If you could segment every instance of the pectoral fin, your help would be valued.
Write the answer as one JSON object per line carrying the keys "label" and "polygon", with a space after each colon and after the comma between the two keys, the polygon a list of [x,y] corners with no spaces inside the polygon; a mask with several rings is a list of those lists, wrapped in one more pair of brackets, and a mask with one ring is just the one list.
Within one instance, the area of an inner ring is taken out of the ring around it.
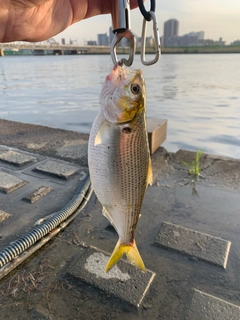
{"label": "pectoral fin", "polygon": [[95,138],[94,145],[95,146],[101,144],[102,142],[99,132],[98,132]]}
{"label": "pectoral fin", "polygon": [[147,185],[150,184],[148,185],[152,185],[153,181],[153,175],[152,170],[151,159],[149,155],[148,165],[147,178]]}
{"label": "pectoral fin", "polygon": [[102,130],[103,125],[104,124],[102,124],[99,129],[96,135],[94,143],[94,146],[98,145],[102,143],[102,134],[103,128]]}
{"label": "pectoral fin", "polygon": [[94,143],[94,146],[101,144],[102,144],[103,141],[108,138],[108,132],[107,127],[105,123],[106,122],[103,122],[100,127],[96,135]]}

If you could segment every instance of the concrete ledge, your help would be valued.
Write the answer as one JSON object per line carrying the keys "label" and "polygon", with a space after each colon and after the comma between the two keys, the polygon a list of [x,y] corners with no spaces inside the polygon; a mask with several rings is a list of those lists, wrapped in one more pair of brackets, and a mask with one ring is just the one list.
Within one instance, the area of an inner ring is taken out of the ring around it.
{"label": "concrete ledge", "polygon": [[23,200],[27,201],[28,202],[33,203],[41,198],[45,196],[52,191],[52,187],[42,186],[40,187],[34,191],[23,198]]}
{"label": "concrete ledge", "polygon": [[218,298],[198,290],[194,289],[194,292],[189,310],[187,316],[184,320],[240,320],[240,307]]}
{"label": "concrete ledge", "polygon": [[6,219],[10,217],[10,213],[9,215],[7,212],[0,210],[0,224],[2,222]]}
{"label": "concrete ledge", "polygon": [[10,193],[19,188],[27,184],[27,182],[21,179],[20,179],[13,175],[0,171],[0,191],[2,191],[6,193]]}
{"label": "concrete ledge", "polygon": [[122,259],[107,273],[104,271],[110,255],[93,247],[88,247],[78,259],[70,268],[67,273],[67,275],[74,279],[75,283],[80,280],[96,287],[106,292],[107,295],[111,295],[120,299],[134,306],[139,307],[151,284],[156,274],[149,270],[144,273],[139,270],[134,266],[127,262],[126,260]]}
{"label": "concrete ledge", "polygon": [[160,146],[166,139],[167,135],[167,120],[165,119],[159,119],[151,118],[147,118],[146,121],[147,122],[148,138],[150,154],[153,154]]}
{"label": "concrete ledge", "polygon": [[42,173],[51,175],[56,176],[60,178],[64,178],[67,179],[74,174],[79,171],[79,168],[76,166],[65,163],[58,162],[58,161],[49,160],[44,163],[42,163],[37,166],[36,166],[35,170]]}
{"label": "concrete ledge", "polygon": [[203,233],[199,232],[166,222],[163,222],[161,227],[155,239],[154,244],[160,246],[166,247],[197,258],[198,259],[226,268],[231,242]]}
{"label": "concrete ledge", "polygon": [[0,160],[10,164],[13,164],[19,166],[25,165],[29,163],[37,160],[36,158],[23,153],[9,150],[4,152],[1,149],[0,156]]}
{"label": "concrete ledge", "polygon": [[88,146],[88,142],[82,139],[78,139],[77,141],[69,142],[70,141],[65,141],[65,142],[64,146],[63,146],[57,150],[57,155],[61,157],[77,160],[84,157],[87,157]]}

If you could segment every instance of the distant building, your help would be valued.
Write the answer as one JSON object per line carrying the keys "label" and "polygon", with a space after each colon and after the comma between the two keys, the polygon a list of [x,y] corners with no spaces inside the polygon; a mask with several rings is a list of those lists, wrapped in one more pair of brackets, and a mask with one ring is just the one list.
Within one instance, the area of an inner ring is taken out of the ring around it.
{"label": "distant building", "polygon": [[237,40],[233,41],[230,45],[236,46],[234,45],[239,46],[240,44],[240,40]]}
{"label": "distant building", "polygon": [[164,46],[170,46],[173,41],[172,37],[173,38],[174,38],[178,37],[179,29],[179,21],[175,19],[169,19],[171,20],[167,20],[164,24],[164,28],[163,43]]}
{"label": "distant building", "polygon": [[179,37],[178,45],[181,46],[196,46],[201,45],[201,43],[204,39],[204,31],[199,31],[201,32],[191,32],[182,36]]}
{"label": "distant building", "polygon": [[198,31],[200,32],[195,32],[195,33],[198,38],[198,40],[203,40],[204,38],[205,32],[203,31]]}
{"label": "distant building", "polygon": [[73,45],[75,42],[76,46],[78,44],[78,40],[77,39],[73,40],[75,39],[70,39],[69,42],[70,45]]}
{"label": "distant building", "polygon": [[214,44],[214,40],[210,39],[207,39],[203,40],[199,40],[199,45],[204,46],[213,46]]}
{"label": "distant building", "polygon": [[153,47],[155,43],[155,41],[153,37],[151,35],[150,37],[146,37],[146,46],[149,47]]}
{"label": "distant building", "polygon": [[165,46],[173,47],[174,46],[197,46],[202,45],[202,44],[204,41],[204,31],[201,31],[197,32],[191,32],[187,34],[181,36],[175,35],[167,38],[167,41],[163,35],[163,43],[165,43]]}
{"label": "distant building", "polygon": [[103,34],[98,34],[97,37],[97,42],[99,46],[108,46],[109,44],[109,39],[107,35],[107,33]]}
{"label": "distant building", "polygon": [[[145,45],[147,46],[145,47],[153,47],[155,44],[155,39],[151,36],[147,37],[146,37],[145,41],[146,41]],[[139,48],[141,47],[142,43],[142,37],[136,37],[136,47]]]}
{"label": "distant building", "polygon": [[225,47],[225,40],[224,42],[221,36],[218,41],[215,41],[215,44],[223,47],[224,45]]}
{"label": "distant building", "polygon": [[96,46],[97,45],[97,41],[93,40],[89,40],[88,42],[87,40],[87,45],[92,46]]}

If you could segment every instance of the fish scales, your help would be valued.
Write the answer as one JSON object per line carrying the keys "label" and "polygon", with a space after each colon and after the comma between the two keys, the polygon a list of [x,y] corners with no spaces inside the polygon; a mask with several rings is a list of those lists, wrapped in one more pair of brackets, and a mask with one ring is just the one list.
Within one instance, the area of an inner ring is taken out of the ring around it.
{"label": "fish scales", "polygon": [[[102,108],[93,124],[89,140],[89,167],[92,184],[98,198],[103,207],[103,213],[110,221],[118,232],[120,245],[128,247],[128,249],[135,246],[134,233],[139,217],[143,199],[146,189],[148,183],[147,178],[149,167],[149,154],[146,125],[145,112],[145,106],[142,107],[129,122],[121,124],[108,122],[104,113],[104,109]],[[139,263],[130,258],[133,263],[141,265],[141,260]],[[100,141],[96,142],[98,137],[100,131]],[[145,268],[142,262],[141,270]],[[126,251],[128,257],[128,252]]]}
{"label": "fish scales", "polygon": [[[93,185],[100,185],[103,187],[95,190],[96,195],[104,207],[112,209],[111,213],[118,221],[118,216],[121,215],[121,219],[125,219],[125,224],[119,230],[119,236],[125,241],[129,241],[129,237],[133,234],[126,233],[130,226],[134,226],[137,221],[146,187],[146,175],[148,167],[148,157],[144,151],[147,147],[146,142],[146,135],[143,129],[140,127],[144,125],[144,119],[133,125],[131,134],[121,132],[124,126],[115,127],[108,130],[111,138],[109,142],[95,147],[91,157],[98,159],[91,171],[91,178]],[[96,135],[92,135],[90,144],[93,144]]]}

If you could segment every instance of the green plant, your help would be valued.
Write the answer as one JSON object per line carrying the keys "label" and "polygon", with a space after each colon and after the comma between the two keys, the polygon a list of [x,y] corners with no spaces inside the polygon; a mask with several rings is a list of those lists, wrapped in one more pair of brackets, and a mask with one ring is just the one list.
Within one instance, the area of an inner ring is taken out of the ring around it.
{"label": "green plant", "polygon": [[199,150],[196,153],[195,161],[194,159],[191,164],[184,161],[182,161],[183,164],[189,167],[189,171],[188,171],[190,175],[192,175],[197,178],[198,177],[200,176],[200,170],[201,172],[200,163],[200,159],[203,152]]}

